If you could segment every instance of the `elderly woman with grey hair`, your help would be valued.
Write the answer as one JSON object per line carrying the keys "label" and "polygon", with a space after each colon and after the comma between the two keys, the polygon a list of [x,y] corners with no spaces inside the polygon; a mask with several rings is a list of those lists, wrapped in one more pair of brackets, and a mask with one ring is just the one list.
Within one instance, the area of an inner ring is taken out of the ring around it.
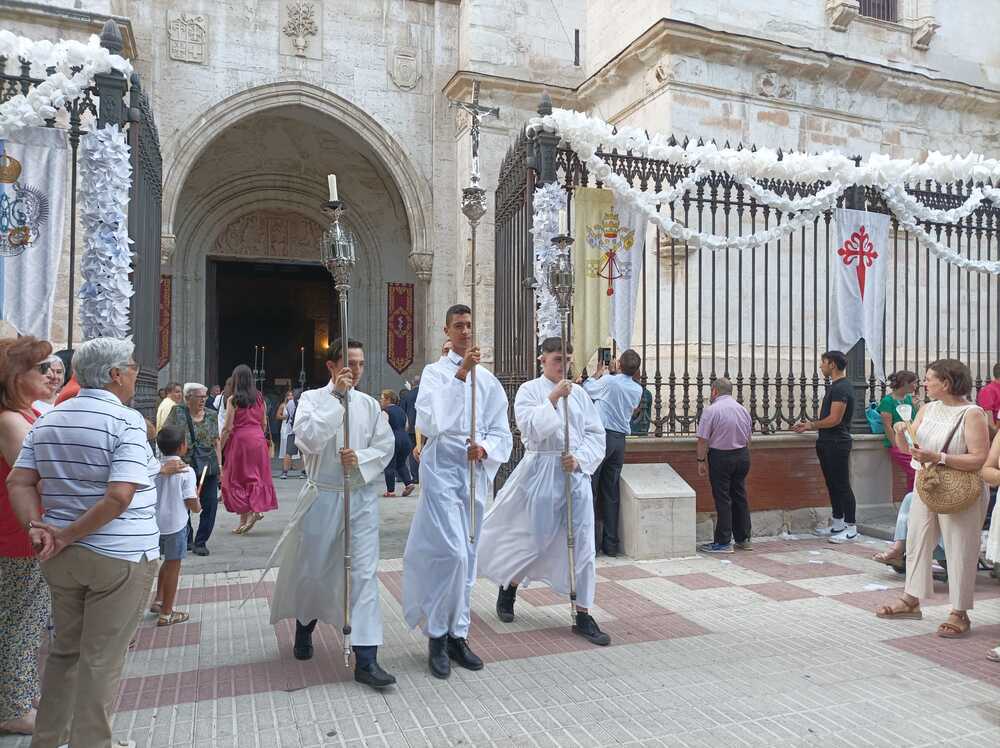
{"label": "elderly woman with grey hair", "polygon": [[76,397],[64,402],[39,419],[28,433],[7,483],[12,508],[38,554],[42,573],[51,591],[55,636],[46,662],[34,732],[35,745],[107,746],[112,740],[111,715],[128,646],[157,573],[160,554],[154,479],[160,467],[146,439],[146,427],[141,414],[126,405],[134,395],[139,366],[133,359],[134,346],[130,341],[99,337],[83,343],[75,353],[74,370],[81,389]]}
{"label": "elderly woman with grey hair", "polygon": [[65,368],[62,358],[54,354],[47,357],[40,367],[45,369],[46,384],[48,389],[47,396],[33,402],[32,407],[40,413],[46,413],[53,408],[59,393],[65,382]]}
{"label": "elderly woman with grey hair", "polygon": [[202,556],[209,555],[207,543],[213,531],[217,512],[219,476],[221,461],[221,450],[219,436],[218,413],[206,407],[208,391],[205,385],[198,383],[186,383],[183,388],[184,404],[176,406],[167,418],[167,424],[181,429],[186,436],[188,449],[184,459],[194,470],[198,480],[202,482],[200,497],[202,509],[199,519],[197,534],[193,533],[189,522],[188,542],[193,553]]}

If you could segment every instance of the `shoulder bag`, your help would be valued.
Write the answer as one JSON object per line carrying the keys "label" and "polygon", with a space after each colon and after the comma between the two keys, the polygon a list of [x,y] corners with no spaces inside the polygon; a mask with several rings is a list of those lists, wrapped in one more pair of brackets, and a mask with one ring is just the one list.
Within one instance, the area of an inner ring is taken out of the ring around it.
{"label": "shoulder bag", "polygon": [[[927,463],[917,472],[916,485],[917,494],[930,511],[940,514],[948,514],[960,512],[973,505],[982,496],[983,482],[978,471],[963,471],[950,466],[933,463]],[[964,420],[969,408],[965,408],[960,414],[957,422],[948,435],[940,451],[945,454],[951,441]]]}
{"label": "shoulder bag", "polygon": [[189,452],[191,456],[191,464],[195,471],[196,475],[200,478],[202,469],[208,468],[207,475],[212,476],[217,475],[219,470],[215,456],[214,450],[211,446],[207,447],[200,445],[197,441],[192,417],[189,409],[185,407],[184,411],[190,437]]}

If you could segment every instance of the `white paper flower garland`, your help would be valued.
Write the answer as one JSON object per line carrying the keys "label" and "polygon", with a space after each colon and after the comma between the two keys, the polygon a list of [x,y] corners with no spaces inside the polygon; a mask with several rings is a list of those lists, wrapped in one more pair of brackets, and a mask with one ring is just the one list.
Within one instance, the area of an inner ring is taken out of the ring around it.
{"label": "white paper flower garland", "polygon": [[[927,208],[905,190],[905,184],[927,181],[940,183],[1000,181],[1000,161],[976,154],[960,157],[933,152],[922,162],[873,154],[861,165],[835,151],[818,154],[790,153],[779,159],[776,151],[765,149],[753,151],[690,143],[685,147],[673,145],[662,135],[649,136],[644,130],[628,127],[617,130],[607,123],[570,110],[555,110],[552,115],[532,119],[528,130],[557,132],[599,180],[610,188],[620,201],[633,205],[666,234],[691,246],[715,251],[732,249],[743,250],[777,240],[811,224],[819,215],[835,207],[839,197],[851,186],[872,186],[879,190],[901,226],[915,235],[937,257],[968,270],[1000,274],[1000,262],[967,259],[933,237],[919,222],[954,224],[969,217],[985,199],[1000,207],[1000,188],[975,188],[961,206],[948,210]],[[784,213],[784,222],[750,235],[731,237],[691,230],[659,210],[692,189],[708,172],[729,173],[755,201]],[[615,150],[692,169],[691,173],[674,187],[655,194],[634,187],[598,154]],[[767,179],[830,183],[813,195],[789,198],[762,187],[757,180]]]}
{"label": "white paper flower garland", "polygon": [[128,209],[132,170],[129,147],[124,133],[115,125],[85,134],[81,139],[79,156],[81,172],[79,216],[83,229],[83,251],[80,270],[83,282],[79,292],[81,324],[85,340],[100,337],[126,338],[129,334],[130,300],[134,292],[129,276],[132,263],[131,240],[128,235]]}
{"label": "white paper flower garland", "polygon": [[561,322],[556,299],[548,286],[545,268],[556,252],[551,240],[559,231],[559,211],[566,208],[566,193],[557,183],[540,186],[535,192],[533,206],[533,223],[532,230],[535,265],[534,269],[536,316],[536,333],[538,342],[550,337],[557,337],[561,335]]}
{"label": "white paper flower garland", "polygon": [[[119,55],[113,55],[100,45],[99,37],[93,34],[86,43],[73,40],[62,40],[54,44],[48,41],[36,41],[16,35],[6,30],[0,30],[0,56],[12,61],[25,60],[32,64],[33,74],[44,79],[40,84],[31,88],[27,95],[19,94],[0,104],[0,138],[6,138],[20,128],[45,125],[45,121],[56,116],[57,111],[66,101],[75,99],[93,84],[95,75],[117,70],[127,78],[132,74],[132,65]],[[49,67],[56,69],[53,74],[46,73]]]}

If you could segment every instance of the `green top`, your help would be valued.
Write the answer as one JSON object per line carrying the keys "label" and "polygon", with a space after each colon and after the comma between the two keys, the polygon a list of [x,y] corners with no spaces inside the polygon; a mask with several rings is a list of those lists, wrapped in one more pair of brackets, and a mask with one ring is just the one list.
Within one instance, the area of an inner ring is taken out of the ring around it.
{"label": "green top", "polygon": [[220,467],[215,449],[215,443],[219,438],[218,413],[206,407],[203,419],[199,422],[192,420],[192,424],[194,428],[195,441],[192,445],[187,418],[190,411],[185,405],[178,405],[171,412],[167,419],[166,425],[176,426],[181,428],[188,443],[188,451],[184,459],[186,463],[195,469],[199,479],[201,469],[207,465],[209,475],[217,475]]}
{"label": "green top", "polygon": [[[901,401],[896,399],[891,393],[887,393],[882,399],[878,406],[879,413],[883,413],[890,414],[892,419],[892,425],[903,420],[896,410],[896,406],[900,404],[908,404],[913,407],[912,395],[906,395]],[[892,446],[888,433],[884,441],[884,446],[888,447]]]}

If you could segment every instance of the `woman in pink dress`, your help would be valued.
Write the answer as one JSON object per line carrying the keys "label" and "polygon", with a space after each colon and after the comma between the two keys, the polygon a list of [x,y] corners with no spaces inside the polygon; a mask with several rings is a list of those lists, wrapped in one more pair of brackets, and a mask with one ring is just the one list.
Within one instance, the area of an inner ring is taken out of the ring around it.
{"label": "woman in pink dress", "polygon": [[250,367],[241,364],[233,370],[233,394],[227,403],[225,423],[221,439],[223,447],[223,474],[222,481],[223,503],[228,511],[240,514],[240,525],[233,531],[237,534],[246,534],[263,517],[263,513],[277,508],[277,500],[272,478],[270,455],[265,435],[267,427],[265,401],[255,387]]}

